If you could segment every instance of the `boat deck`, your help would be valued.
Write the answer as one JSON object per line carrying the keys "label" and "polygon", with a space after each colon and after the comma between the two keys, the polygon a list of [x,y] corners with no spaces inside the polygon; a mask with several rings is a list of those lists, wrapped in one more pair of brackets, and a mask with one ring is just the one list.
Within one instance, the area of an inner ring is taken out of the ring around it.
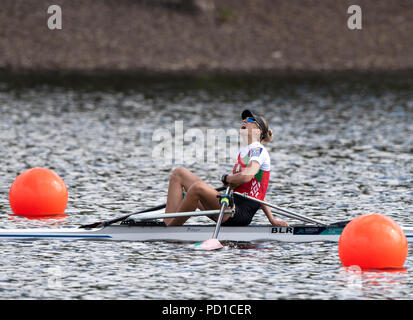
{"label": "boat deck", "polygon": [[[135,225],[122,224],[118,225],[112,225],[102,228],[91,229],[75,228],[65,228],[53,229],[41,228],[0,230],[0,240],[19,240],[48,239],[71,240],[83,239],[84,240],[107,240],[130,241],[165,241],[196,242],[206,240],[210,238],[215,228],[215,224],[205,225],[200,225],[188,224],[188,225],[168,227],[157,224]],[[293,225],[286,227],[280,227],[268,225],[253,225],[240,227],[236,226],[223,226],[219,234],[219,241],[233,241],[246,242],[269,241],[302,242],[327,241],[337,242],[343,229],[343,226],[331,226]],[[413,242],[413,226],[405,226],[403,229],[409,242]]]}

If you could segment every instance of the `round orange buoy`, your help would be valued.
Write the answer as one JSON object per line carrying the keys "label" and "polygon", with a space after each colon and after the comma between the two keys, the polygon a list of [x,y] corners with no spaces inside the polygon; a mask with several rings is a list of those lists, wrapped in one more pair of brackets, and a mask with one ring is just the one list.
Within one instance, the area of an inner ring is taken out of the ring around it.
{"label": "round orange buoy", "polygon": [[407,239],[402,229],[395,221],[390,218],[380,214],[365,214],[354,219],[344,228],[339,240],[339,256],[342,263],[345,267],[356,265],[363,269],[402,268],[407,257],[408,246]]}
{"label": "round orange buoy", "polygon": [[54,172],[48,169],[42,168],[34,168],[23,172],[16,178],[11,187],[9,193],[9,200],[12,211],[17,215],[21,216],[40,217],[64,214],[68,201],[68,190],[63,180]]}

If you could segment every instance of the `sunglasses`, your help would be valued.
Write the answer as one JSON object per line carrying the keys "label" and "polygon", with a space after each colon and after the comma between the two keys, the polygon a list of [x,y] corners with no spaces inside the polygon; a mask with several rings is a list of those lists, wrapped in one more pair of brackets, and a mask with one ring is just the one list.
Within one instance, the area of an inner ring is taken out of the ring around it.
{"label": "sunglasses", "polygon": [[261,130],[261,127],[259,123],[257,122],[255,118],[251,117],[248,117],[246,118],[247,122],[251,123],[255,123]]}

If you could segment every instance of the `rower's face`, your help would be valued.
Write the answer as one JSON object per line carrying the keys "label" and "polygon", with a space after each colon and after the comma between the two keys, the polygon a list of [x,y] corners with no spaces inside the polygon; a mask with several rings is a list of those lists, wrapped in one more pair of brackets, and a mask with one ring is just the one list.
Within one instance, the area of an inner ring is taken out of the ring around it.
{"label": "rower's face", "polygon": [[258,126],[255,122],[250,122],[246,119],[245,118],[242,122],[240,129],[240,133],[242,134],[246,134],[250,135],[253,133],[253,129],[256,133],[258,131],[259,134],[260,130]]}

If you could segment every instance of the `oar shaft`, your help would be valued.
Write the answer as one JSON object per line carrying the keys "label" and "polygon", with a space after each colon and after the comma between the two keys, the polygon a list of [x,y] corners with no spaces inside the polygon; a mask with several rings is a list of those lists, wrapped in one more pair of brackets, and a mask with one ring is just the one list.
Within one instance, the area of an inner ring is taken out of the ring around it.
{"label": "oar shaft", "polygon": [[[227,206],[227,202],[223,202],[221,206],[219,215],[218,217],[216,226],[213,234],[212,239],[217,239],[218,237],[218,236],[222,222],[224,212]],[[230,191],[230,187],[228,186],[225,192],[226,195],[228,195]]]}
{"label": "oar shaft", "polygon": [[[215,215],[220,214],[220,210],[205,210],[207,211],[203,211],[181,212],[173,213],[151,214],[146,214],[140,215],[136,218],[134,218],[138,221],[145,220],[162,219],[167,218],[186,217],[199,216],[204,216]],[[230,211],[224,211],[224,214],[231,214],[234,212]]]}
{"label": "oar shaft", "polygon": [[[268,206],[281,212],[286,213],[285,216],[287,213],[289,218],[293,217],[297,219],[305,222],[314,223],[322,226],[326,226],[326,224],[322,222],[316,220],[296,213],[276,206],[272,204],[249,196],[245,194],[237,193],[239,192],[234,192],[234,194],[245,198],[258,203]],[[280,214],[282,213],[277,212]]]}
{"label": "oar shaft", "polygon": [[150,208],[140,211],[136,213],[130,214],[117,218],[103,222],[103,225],[106,226],[122,221],[128,218],[133,215],[138,214],[154,211],[158,210],[163,209],[166,207],[166,203],[164,204],[162,204],[155,207]]}
{"label": "oar shaft", "polygon": [[166,207],[166,203],[157,206],[142,210],[138,212],[131,214],[125,215],[120,217],[105,221],[97,222],[90,224],[85,225],[81,225],[80,228],[90,229],[91,228],[103,227],[122,221],[130,217],[131,215],[144,213],[158,210],[162,209]]}
{"label": "oar shaft", "polygon": [[[130,216],[139,214],[158,210],[163,209],[165,208],[167,204],[165,203],[160,205],[146,209],[142,210],[141,211],[129,214],[116,218],[110,220],[98,222],[90,224],[80,226],[80,228],[85,228],[87,229],[92,228],[103,227],[108,226],[115,223],[120,222],[130,217]],[[221,191],[225,189],[225,187],[220,187],[216,188],[217,191]]]}
{"label": "oar shaft", "polygon": [[272,209],[271,211],[274,213],[285,217],[294,219],[299,220],[304,222],[320,224],[319,222],[316,222],[310,218],[303,217],[301,216],[297,216],[293,214],[285,213],[287,212],[282,212],[279,210]]}
{"label": "oar shaft", "polygon": [[[165,208],[167,204],[165,203],[156,207],[151,208],[134,213],[130,214],[117,218],[103,222],[103,225],[106,226],[110,225],[114,223],[122,221],[130,217],[130,216],[148,212],[159,210]],[[214,190],[221,191],[225,188],[223,187],[219,187]]]}

